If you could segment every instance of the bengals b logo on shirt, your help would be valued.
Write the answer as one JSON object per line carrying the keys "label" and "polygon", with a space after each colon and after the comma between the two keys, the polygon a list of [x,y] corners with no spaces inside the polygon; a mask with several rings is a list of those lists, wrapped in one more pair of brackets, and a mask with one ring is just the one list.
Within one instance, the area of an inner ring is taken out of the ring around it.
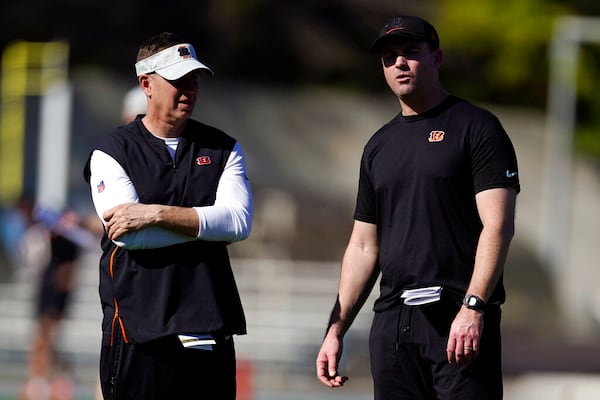
{"label": "bengals b logo on shirt", "polygon": [[441,142],[444,138],[445,131],[431,131],[429,135],[428,141],[431,142]]}

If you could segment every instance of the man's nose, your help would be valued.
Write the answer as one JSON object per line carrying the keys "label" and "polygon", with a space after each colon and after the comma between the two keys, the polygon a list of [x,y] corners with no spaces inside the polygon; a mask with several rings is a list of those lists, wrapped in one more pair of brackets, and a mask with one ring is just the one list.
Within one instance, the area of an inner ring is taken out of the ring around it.
{"label": "man's nose", "polygon": [[398,68],[402,68],[402,66],[406,66],[407,64],[407,59],[404,55],[400,54],[401,55],[397,55],[395,62],[395,66]]}

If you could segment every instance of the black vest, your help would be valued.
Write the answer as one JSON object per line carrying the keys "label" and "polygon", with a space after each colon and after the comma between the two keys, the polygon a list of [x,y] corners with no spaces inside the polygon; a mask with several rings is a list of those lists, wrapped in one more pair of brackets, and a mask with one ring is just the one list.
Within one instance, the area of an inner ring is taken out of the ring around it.
{"label": "black vest", "polygon": [[[102,256],[100,262],[100,296],[104,315],[103,324],[103,344],[110,344],[115,329],[121,329],[125,340],[132,343],[141,343],[167,335],[214,332],[225,335],[246,333],[245,318],[230,264],[226,243],[199,240],[152,250],[128,250],[117,247],[105,234],[102,240]],[[114,158],[124,169],[130,178],[142,203],[189,207],[214,205],[217,185],[236,140],[217,129],[189,119],[173,162],[164,141],[153,136],[143,125],[139,117],[134,122],[118,128],[102,140],[96,148]],[[83,173],[89,181],[89,165]]]}

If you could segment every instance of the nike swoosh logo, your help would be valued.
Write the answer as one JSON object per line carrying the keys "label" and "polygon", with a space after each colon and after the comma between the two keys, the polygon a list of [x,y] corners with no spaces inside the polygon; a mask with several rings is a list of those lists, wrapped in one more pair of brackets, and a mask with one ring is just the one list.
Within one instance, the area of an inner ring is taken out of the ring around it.
{"label": "nike swoosh logo", "polygon": [[508,169],[506,172],[506,176],[507,178],[511,178],[517,175],[519,173],[517,172],[510,172]]}

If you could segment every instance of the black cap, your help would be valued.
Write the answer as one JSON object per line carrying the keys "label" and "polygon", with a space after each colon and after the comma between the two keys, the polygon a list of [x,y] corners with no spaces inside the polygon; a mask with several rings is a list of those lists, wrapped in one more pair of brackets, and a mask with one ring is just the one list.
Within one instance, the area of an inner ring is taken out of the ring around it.
{"label": "black cap", "polygon": [[435,48],[439,48],[439,37],[434,27],[428,21],[416,16],[407,16],[401,15],[390,20],[381,28],[379,36],[371,45],[369,49],[370,53],[375,53],[381,51],[381,46],[387,41],[394,37],[402,37],[430,43]]}

